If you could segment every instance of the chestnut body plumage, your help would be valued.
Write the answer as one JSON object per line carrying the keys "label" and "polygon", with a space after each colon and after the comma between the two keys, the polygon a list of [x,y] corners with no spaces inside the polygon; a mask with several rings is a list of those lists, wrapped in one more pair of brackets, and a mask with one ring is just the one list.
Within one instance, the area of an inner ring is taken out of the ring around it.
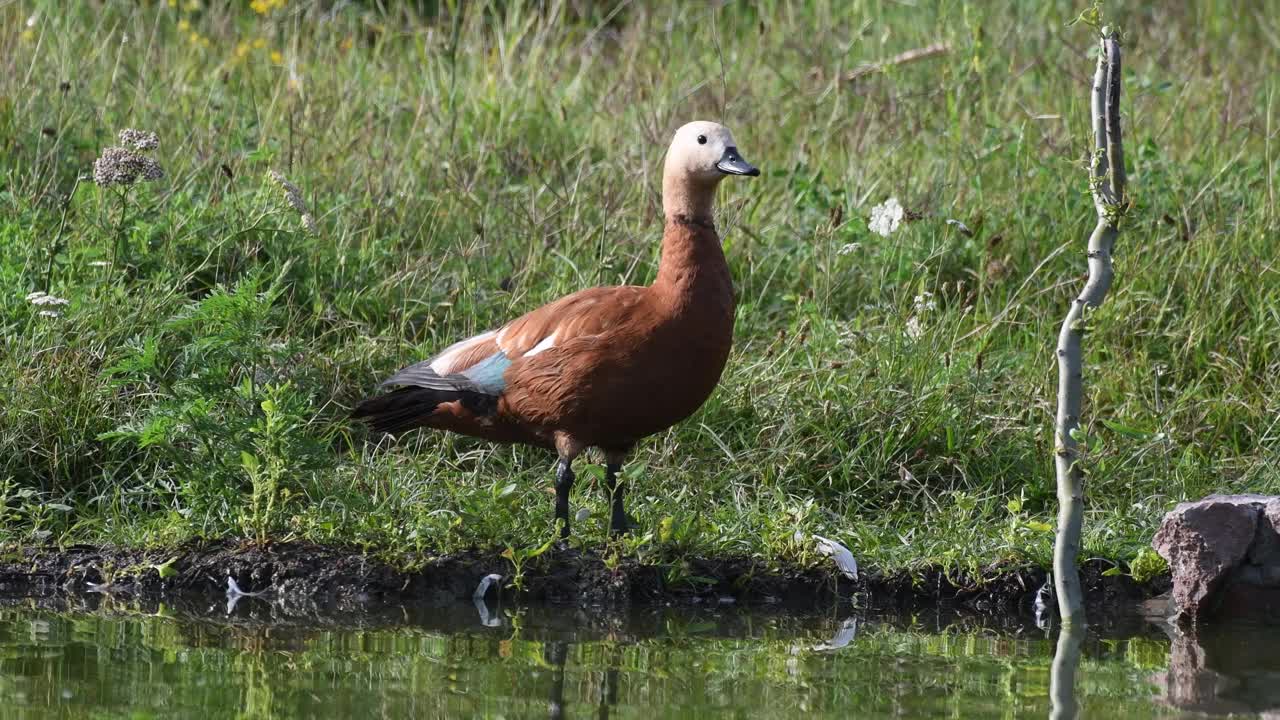
{"label": "chestnut body plumage", "polygon": [[569,533],[568,494],[573,483],[572,460],[589,446],[604,450],[607,462],[607,484],[612,500],[611,530],[621,532],[627,523],[617,478],[624,457],[640,439],[668,428],[696,411],[716,387],[730,352],[734,317],[734,295],[730,273],[710,213],[715,187],[725,174],[757,175],[758,171],[741,159],[727,129],[713,123],[697,122],[680,128],[668,152],[663,183],[665,223],[659,272],[652,286],[593,287],[559,299],[496,329],[456,343],[431,359],[407,367],[382,384],[397,387],[390,393],[363,401],[352,415],[365,419],[375,430],[396,433],[418,427],[436,428],[500,442],[515,442],[554,448],[558,453],[556,516],[566,537]]}

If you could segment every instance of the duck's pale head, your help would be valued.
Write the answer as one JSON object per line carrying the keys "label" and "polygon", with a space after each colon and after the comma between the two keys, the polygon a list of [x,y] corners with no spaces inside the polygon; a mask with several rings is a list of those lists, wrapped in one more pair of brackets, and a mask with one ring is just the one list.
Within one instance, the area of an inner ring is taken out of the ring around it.
{"label": "duck's pale head", "polygon": [[667,154],[664,172],[704,181],[717,181],[727,175],[739,175],[756,176],[760,174],[759,170],[743,159],[728,128],[717,123],[706,121],[696,121],[686,124],[677,130]]}
{"label": "duck's pale head", "polygon": [[686,124],[677,130],[667,153],[664,168],[664,211],[667,216],[683,215],[698,219],[710,219],[711,201],[716,185],[727,175],[759,176],[760,171],[743,158],[729,129],[717,123],[706,121],[696,121]]}

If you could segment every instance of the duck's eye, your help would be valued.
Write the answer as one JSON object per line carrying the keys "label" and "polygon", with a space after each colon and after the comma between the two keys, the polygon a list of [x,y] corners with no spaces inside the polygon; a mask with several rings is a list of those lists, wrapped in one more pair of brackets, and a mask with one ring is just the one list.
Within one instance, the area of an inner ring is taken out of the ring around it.
{"label": "duck's eye", "polygon": [[706,144],[708,138],[704,135],[699,135],[697,138],[697,142],[700,144]]}

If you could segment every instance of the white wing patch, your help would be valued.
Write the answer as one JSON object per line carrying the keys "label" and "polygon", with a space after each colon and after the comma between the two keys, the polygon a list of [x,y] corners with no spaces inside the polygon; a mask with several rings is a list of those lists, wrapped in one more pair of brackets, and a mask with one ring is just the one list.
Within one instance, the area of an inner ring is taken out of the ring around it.
{"label": "white wing patch", "polygon": [[495,331],[488,331],[479,335],[463,340],[448,347],[435,358],[430,364],[430,368],[439,375],[448,374],[448,370],[462,353],[474,344],[486,341],[494,337]]}
{"label": "white wing patch", "polygon": [[525,353],[523,357],[531,357],[554,347],[558,333],[553,333],[552,335],[542,340],[527,352]]}

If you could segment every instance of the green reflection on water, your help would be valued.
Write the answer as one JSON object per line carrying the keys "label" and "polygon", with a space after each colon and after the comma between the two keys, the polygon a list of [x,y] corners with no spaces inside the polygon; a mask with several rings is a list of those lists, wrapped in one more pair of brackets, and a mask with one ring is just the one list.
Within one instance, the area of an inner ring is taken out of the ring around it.
{"label": "green reflection on water", "polygon": [[[994,630],[971,623],[939,628],[933,620],[902,618],[863,620],[726,611],[645,612],[623,618],[570,608],[496,612],[500,627],[484,627],[474,608],[391,608],[377,615],[279,617],[269,604],[255,599],[228,616],[220,604],[201,610],[106,602],[92,612],[14,607],[0,610],[0,713],[20,717],[618,717],[1047,717],[1053,641],[1033,629]],[[1170,644],[1159,632],[1135,638],[1086,638],[1076,688],[1085,717],[1151,717],[1167,713],[1157,704],[1151,671],[1167,666]]]}

